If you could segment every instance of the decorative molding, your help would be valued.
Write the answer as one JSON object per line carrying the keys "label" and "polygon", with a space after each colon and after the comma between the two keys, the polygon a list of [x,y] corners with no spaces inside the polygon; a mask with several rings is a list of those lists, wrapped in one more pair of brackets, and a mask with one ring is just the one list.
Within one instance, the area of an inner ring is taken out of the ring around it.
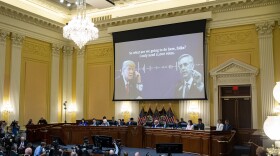
{"label": "decorative molding", "polygon": [[10,32],[2,30],[0,30],[0,42],[6,42],[6,40],[8,37],[10,33]]}
{"label": "decorative molding", "polygon": [[96,58],[109,57],[113,56],[113,47],[101,47],[99,48],[94,48],[93,51],[92,49],[93,53],[89,53],[90,56],[91,54],[91,56]]}
{"label": "decorative molding", "polygon": [[221,107],[219,104],[219,91],[218,89],[220,85],[233,85],[250,84],[251,86],[252,94],[251,99],[252,97],[252,117],[253,129],[258,128],[257,101],[256,77],[258,74],[258,70],[257,68],[250,65],[242,62],[235,59],[231,59],[211,70],[210,73],[213,79],[213,88],[214,96],[213,94],[214,102],[214,121],[215,121],[219,118],[221,118]]}
{"label": "decorative molding", "polygon": [[85,48],[84,47],[81,49],[77,48],[77,56],[79,57],[80,56],[84,56],[85,52]]}
{"label": "decorative molding", "polygon": [[8,16],[9,17],[18,20],[38,26],[54,31],[58,32],[62,32],[62,27],[63,29],[64,24],[62,24],[40,16],[38,15],[33,14],[22,9],[14,7],[3,2],[0,2],[0,15]]}
{"label": "decorative molding", "polygon": [[67,46],[63,46],[63,55],[66,56],[71,56],[73,53],[73,47]]}
{"label": "decorative molding", "polygon": [[251,43],[253,42],[253,38],[252,37],[254,32],[250,30],[248,31],[233,32],[221,33],[213,35],[214,39],[213,40],[215,45],[220,46],[230,45],[241,44],[245,42],[247,43]]}
{"label": "decorative molding", "polygon": [[52,44],[52,55],[55,56],[60,56],[60,51],[62,47],[61,45],[56,44]]}
{"label": "decorative molding", "polygon": [[254,0],[250,1],[244,0],[230,0],[224,1],[216,0],[218,1],[214,1],[203,3],[180,7],[152,12],[135,15],[128,16],[106,20],[106,17],[104,21],[99,20],[95,23],[97,27],[101,30],[111,27],[129,24],[155,20],[173,17],[178,16],[188,15],[200,13],[205,12],[219,13],[251,8],[271,5],[278,4],[280,3],[280,1],[278,0]]}
{"label": "decorative molding", "polygon": [[23,42],[25,36],[18,34],[12,33],[12,38],[11,36],[12,42],[12,44],[16,46],[21,46]]}
{"label": "decorative molding", "polygon": [[256,30],[259,34],[260,35],[270,35],[272,34],[272,30],[273,30],[275,25],[275,21],[268,21],[264,22],[256,24]]}

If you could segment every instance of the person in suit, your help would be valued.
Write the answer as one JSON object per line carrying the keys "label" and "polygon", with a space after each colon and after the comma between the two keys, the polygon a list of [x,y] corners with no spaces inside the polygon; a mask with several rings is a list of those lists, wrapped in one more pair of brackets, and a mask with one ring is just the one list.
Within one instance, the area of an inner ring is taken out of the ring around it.
{"label": "person in suit", "polygon": [[81,121],[79,124],[79,126],[87,126],[88,124],[84,119],[83,117]]}
{"label": "person in suit", "polygon": [[97,122],[95,118],[93,118],[92,123],[91,127],[92,126],[97,126],[98,125]]}
{"label": "person in suit", "polygon": [[122,65],[121,76],[116,78],[115,81],[115,97],[118,99],[142,99],[141,94],[141,93],[143,89],[143,85],[141,81],[141,77],[140,73],[135,70],[135,64],[134,62],[130,60],[125,60]]}
{"label": "person in suit", "polygon": [[10,155],[11,156],[18,156],[19,154],[17,152],[17,145],[15,144],[13,144],[11,148]]}
{"label": "person in suit", "polygon": [[231,131],[232,130],[232,126],[230,124],[228,119],[225,120],[225,125],[223,127],[223,131]]}
{"label": "person in suit", "polygon": [[178,58],[177,63],[179,70],[180,73],[182,77],[182,81],[181,79],[176,86],[175,93],[176,98],[199,98],[204,97],[204,84],[202,75],[198,72],[199,71],[194,70],[194,60],[192,56],[188,54],[183,54]]}
{"label": "person in suit", "polygon": [[42,125],[47,124],[46,118],[45,120],[42,116],[38,122],[38,125]]}
{"label": "person in suit", "polygon": [[219,120],[216,122],[218,122],[216,127],[216,131],[223,131],[223,128],[224,126],[221,119],[217,119]]}
{"label": "person in suit", "polygon": [[17,144],[18,149],[18,153],[20,154],[24,154],[25,152],[25,150],[27,146],[27,142],[25,138],[26,137],[21,136],[23,137],[20,137],[20,139]]}
{"label": "person in suit", "polygon": [[198,130],[204,130],[204,126],[205,128],[204,123],[202,123],[202,119],[200,117],[198,120],[198,124],[195,125],[195,129]]}
{"label": "person in suit", "polygon": [[161,127],[158,120],[154,120],[154,125],[151,127],[156,128],[161,128]]}
{"label": "person in suit", "polygon": [[128,121],[126,125],[128,126],[131,125],[135,125],[136,123],[134,120],[134,118],[130,118],[130,119],[129,123]]}
{"label": "person in suit", "polygon": [[103,120],[103,121],[101,125],[102,126],[110,126],[110,125],[106,118],[104,119]]}

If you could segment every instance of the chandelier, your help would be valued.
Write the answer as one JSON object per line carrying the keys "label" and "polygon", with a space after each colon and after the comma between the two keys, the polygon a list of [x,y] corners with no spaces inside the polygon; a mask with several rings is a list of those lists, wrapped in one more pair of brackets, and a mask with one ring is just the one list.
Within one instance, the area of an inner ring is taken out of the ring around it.
{"label": "chandelier", "polygon": [[98,30],[91,21],[86,15],[86,0],[77,0],[76,5],[77,3],[77,14],[67,25],[63,27],[63,37],[74,41],[77,46],[81,49],[88,41],[94,40],[98,38]]}

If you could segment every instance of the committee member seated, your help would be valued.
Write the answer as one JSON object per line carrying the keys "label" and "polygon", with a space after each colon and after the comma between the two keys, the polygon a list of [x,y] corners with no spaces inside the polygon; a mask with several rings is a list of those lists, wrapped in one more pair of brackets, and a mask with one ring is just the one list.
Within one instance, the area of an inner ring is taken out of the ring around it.
{"label": "committee member seated", "polygon": [[216,127],[216,131],[223,131],[223,128],[224,126],[221,119],[217,119],[219,120],[216,122],[218,122]]}
{"label": "committee member seated", "polygon": [[98,126],[98,124],[95,118],[93,118],[91,126]]}
{"label": "committee member seated", "polygon": [[194,126],[192,120],[188,120],[188,124],[187,125],[186,130],[194,130]]}
{"label": "committee member seated", "polygon": [[154,124],[153,124],[152,128],[161,128],[161,127],[158,120],[154,120]]}
{"label": "committee member seated", "polygon": [[128,126],[133,125],[137,125],[137,124],[134,120],[134,118],[130,118],[130,119],[129,123],[128,121],[126,125]]}
{"label": "committee member seated", "polygon": [[87,126],[88,124],[87,120],[86,122],[84,118],[82,118],[81,123],[80,121],[79,126]]}
{"label": "committee member seated", "polygon": [[102,124],[99,125],[101,126],[110,126],[110,125],[106,118],[104,119],[103,120]]}
{"label": "committee member seated", "polygon": [[29,119],[26,125],[34,125],[33,121],[31,120],[33,119]]}
{"label": "committee member seated", "polygon": [[46,118],[45,120],[42,116],[38,122],[38,125],[42,125],[47,124]]}
{"label": "committee member seated", "polygon": [[230,125],[229,120],[226,119],[225,121],[225,125],[223,127],[223,131],[231,131],[232,130],[232,126]]}
{"label": "committee member seated", "polygon": [[202,119],[200,118],[199,117],[198,122],[194,127],[195,130],[204,130],[204,126],[205,128],[204,123],[202,123]]}

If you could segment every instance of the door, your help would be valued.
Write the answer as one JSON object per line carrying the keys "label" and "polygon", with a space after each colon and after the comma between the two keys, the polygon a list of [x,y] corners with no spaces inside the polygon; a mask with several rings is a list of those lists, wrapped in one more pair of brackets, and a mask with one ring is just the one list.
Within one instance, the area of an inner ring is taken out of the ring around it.
{"label": "door", "polygon": [[252,127],[252,123],[251,94],[251,90],[250,86],[221,86],[220,88],[221,94],[220,99],[221,105],[220,105],[222,113],[221,113],[223,121],[227,119],[229,120],[231,125],[236,129],[251,129]]}

